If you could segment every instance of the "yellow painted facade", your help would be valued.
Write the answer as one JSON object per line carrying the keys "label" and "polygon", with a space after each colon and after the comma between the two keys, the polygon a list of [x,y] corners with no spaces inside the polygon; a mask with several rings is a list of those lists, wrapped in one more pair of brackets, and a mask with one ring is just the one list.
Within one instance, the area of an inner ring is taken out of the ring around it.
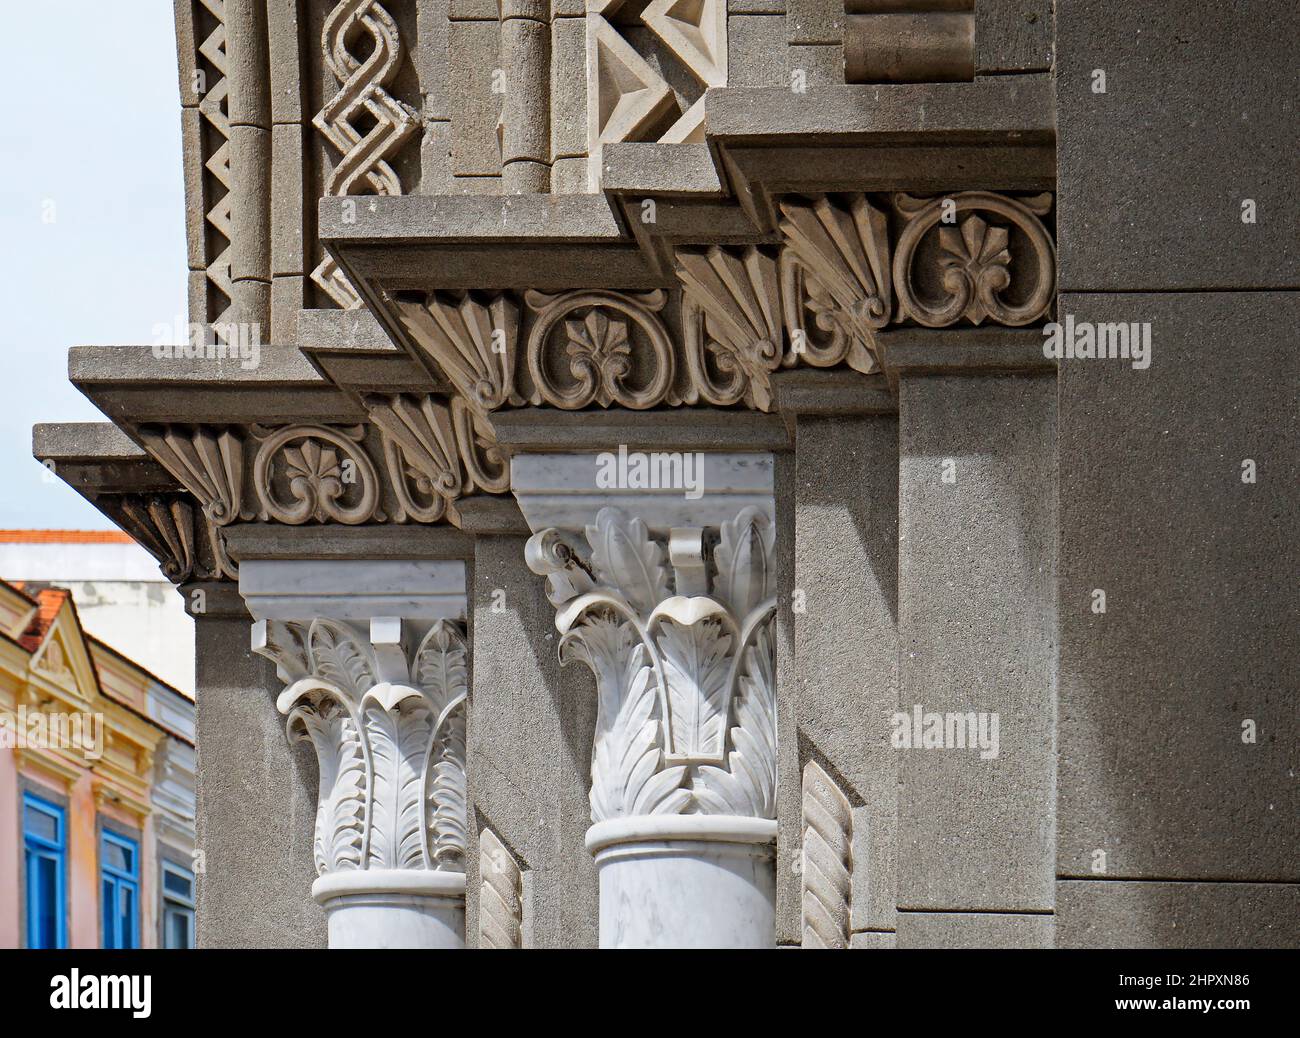
{"label": "yellow painted facade", "polygon": [[27,871],[25,867],[24,794],[61,806],[66,823],[63,938],[69,948],[92,948],[104,945],[101,903],[103,829],[125,835],[136,842],[138,882],[136,944],[154,948],[159,942],[160,869],[154,801],[155,759],[169,739],[184,739],[148,715],[147,696],[158,679],[83,633],[71,595],[48,587],[31,593],[0,580],[0,778],[0,947],[26,947]]}

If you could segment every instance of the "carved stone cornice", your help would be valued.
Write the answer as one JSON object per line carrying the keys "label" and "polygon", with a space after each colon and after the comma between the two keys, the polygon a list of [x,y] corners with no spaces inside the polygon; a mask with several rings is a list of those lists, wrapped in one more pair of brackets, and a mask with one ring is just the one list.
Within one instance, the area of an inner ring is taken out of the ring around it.
{"label": "carved stone cornice", "polygon": [[774,527],[765,513],[751,506],[715,529],[673,529],[664,541],[652,537],[643,522],[614,508],[603,508],[585,530],[585,544],[555,528],[539,531],[527,544],[529,569],[547,577],[548,595],[556,607],[562,663],[580,659],[595,675],[599,697],[590,794],[593,823],[651,815],[723,815],[772,820],[776,807],[776,743]]}
{"label": "carved stone cornice", "polygon": [[309,741],[318,754],[320,785],[313,854],[319,875],[358,870],[421,870],[463,873],[466,829],[465,756],[465,699],[467,692],[468,648],[459,622],[439,619],[423,630],[409,621],[378,619],[369,625],[320,618],[307,622],[260,620],[255,631],[255,651],[273,660],[286,687],[277,700],[291,739]]}

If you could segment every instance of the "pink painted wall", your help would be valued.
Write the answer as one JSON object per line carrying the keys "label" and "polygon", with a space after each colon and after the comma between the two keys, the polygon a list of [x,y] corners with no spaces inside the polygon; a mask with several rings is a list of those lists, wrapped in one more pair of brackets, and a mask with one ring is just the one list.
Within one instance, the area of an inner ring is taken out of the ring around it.
{"label": "pink painted wall", "polygon": [[0,948],[17,948],[21,946],[20,931],[20,874],[23,846],[17,782],[17,766],[12,748],[0,748]]}

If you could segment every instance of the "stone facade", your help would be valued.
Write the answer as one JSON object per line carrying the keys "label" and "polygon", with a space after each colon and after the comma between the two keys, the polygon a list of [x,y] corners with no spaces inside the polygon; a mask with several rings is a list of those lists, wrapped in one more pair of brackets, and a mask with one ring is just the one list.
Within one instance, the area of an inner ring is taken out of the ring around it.
{"label": "stone facade", "polygon": [[[1297,944],[1293,558],[1295,381],[1296,175],[1292,5],[1056,4],[1031,0],[703,0],[699,3],[177,0],[194,339],[189,349],[75,347],[69,374],[113,425],[38,427],[34,453],[156,554],[198,623],[199,839],[211,866],[198,891],[201,944],[367,946],[1008,946]],[[250,894],[266,909],[258,921],[236,911]]]}

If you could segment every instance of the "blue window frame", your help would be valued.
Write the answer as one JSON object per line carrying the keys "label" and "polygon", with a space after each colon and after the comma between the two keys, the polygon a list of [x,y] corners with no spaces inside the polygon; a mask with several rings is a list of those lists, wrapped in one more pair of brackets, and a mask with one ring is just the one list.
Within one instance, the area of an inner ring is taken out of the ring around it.
{"label": "blue window frame", "polygon": [[105,828],[102,832],[101,845],[101,906],[103,925],[103,947],[112,949],[135,948],[139,946],[139,866],[138,843]]}
{"label": "blue window frame", "polygon": [[186,949],[194,947],[194,876],[191,871],[165,859],[162,864],[164,907],[163,936],[165,949]]}
{"label": "blue window frame", "polygon": [[26,887],[26,943],[28,948],[62,948],[66,946],[65,886],[66,882],[66,835],[65,812],[61,807],[25,792],[23,799],[24,860]]}

